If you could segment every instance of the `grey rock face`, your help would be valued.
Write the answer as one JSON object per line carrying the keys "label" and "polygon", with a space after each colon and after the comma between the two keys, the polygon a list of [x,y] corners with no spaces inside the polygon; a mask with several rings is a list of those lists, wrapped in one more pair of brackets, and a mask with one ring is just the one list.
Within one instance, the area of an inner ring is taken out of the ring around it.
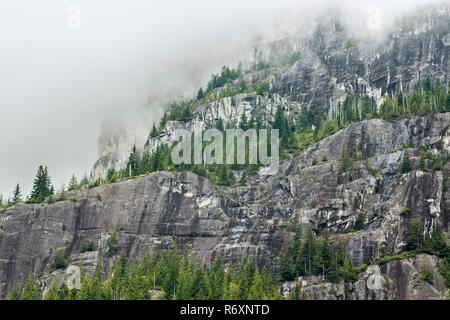
{"label": "grey rock face", "polygon": [[[438,260],[435,256],[419,255],[411,260],[393,260],[381,266],[369,266],[367,270],[360,275],[360,279],[354,283],[347,283],[341,282],[336,284],[323,282],[320,276],[301,277],[295,281],[283,283],[281,287],[284,297],[288,297],[296,285],[300,287],[301,298],[306,299],[331,300],[438,300],[445,299],[444,295],[446,288],[442,278],[438,271]],[[429,282],[420,278],[420,272],[423,266],[425,260],[430,265],[432,272],[432,280]]]}
{"label": "grey rock face", "polygon": [[[240,94],[195,108],[194,121],[170,123],[160,136],[147,140],[145,148],[154,151],[159,144],[172,142],[171,132],[175,128],[191,131],[195,128],[203,128],[206,123],[214,125],[217,118],[236,127],[243,112],[248,116],[261,112],[264,121],[271,121],[277,106],[281,105],[289,117],[294,121],[301,110],[311,110],[316,113],[328,112],[330,116],[335,113],[339,102],[343,102],[349,94],[355,94],[361,97],[367,94],[373,97],[379,107],[386,96],[391,96],[399,92],[408,92],[416,88],[419,83],[429,78],[449,85],[450,63],[450,5],[445,4],[437,7],[432,6],[428,9],[406,16],[395,24],[387,37],[380,42],[370,38],[359,39],[345,24],[345,15],[329,12],[327,16],[322,17],[312,27],[301,34],[269,44],[265,51],[266,58],[281,48],[284,55],[300,49],[301,58],[293,65],[250,73],[237,80],[237,83],[243,80],[249,88],[262,80],[269,80],[273,94],[271,97],[248,94]],[[112,168],[119,169],[123,167],[131,149],[118,137],[102,138],[102,151],[91,172],[91,179],[105,177],[108,169]],[[219,88],[215,91],[220,92],[224,88]]]}
{"label": "grey rock face", "polygon": [[[92,272],[97,261],[101,262],[106,271],[122,251],[131,261],[142,256],[151,248],[169,248],[175,235],[181,249],[187,248],[209,267],[219,249],[223,252],[226,261],[240,263],[246,254],[254,259],[258,267],[275,266],[279,252],[289,246],[293,235],[292,226],[306,227],[310,224],[317,235],[327,231],[336,239],[342,239],[354,265],[367,264],[381,255],[391,255],[402,251],[407,229],[411,220],[419,219],[425,224],[425,232],[429,232],[440,217],[448,222],[448,209],[442,208],[443,172],[414,171],[398,176],[401,159],[405,154],[414,155],[414,150],[400,148],[409,140],[413,149],[421,145],[433,152],[444,154],[450,150],[449,137],[450,113],[392,121],[371,120],[353,124],[331,136],[307,148],[294,157],[282,162],[279,173],[271,177],[249,176],[247,187],[218,188],[209,180],[191,173],[170,173],[160,172],[95,188],[66,193],[66,200],[76,196],[76,202],[68,200],[49,204],[17,204],[0,217],[0,296],[11,290],[14,283],[23,283],[29,272],[42,275],[43,290],[52,279],[61,280],[64,275],[58,271],[50,273],[57,254],[62,250],[72,266],[83,260],[85,271]],[[363,289],[363,283],[339,285],[327,284],[327,288],[315,287],[310,293],[324,299],[341,297],[347,299],[441,297],[447,289],[441,285],[430,287],[424,284],[412,293],[406,293],[420,262],[393,261],[379,269],[387,278],[388,291],[373,293]],[[351,154],[355,145],[361,156],[349,171],[338,177],[339,159],[343,148]],[[113,256],[107,255],[107,240],[120,219],[124,229],[118,232],[119,248]],[[367,229],[346,234],[339,234],[353,226],[359,213],[365,213]],[[80,254],[81,245],[92,240],[97,251],[87,254]],[[369,161],[377,170],[376,176],[369,175],[364,162]],[[320,159],[325,153],[329,161],[312,166],[312,158]],[[434,259],[431,263],[438,284],[437,263]],[[406,273],[403,280],[396,276],[396,272]],[[442,139],[444,148],[438,151],[437,146]],[[411,209],[406,215],[401,213],[403,208]]]}

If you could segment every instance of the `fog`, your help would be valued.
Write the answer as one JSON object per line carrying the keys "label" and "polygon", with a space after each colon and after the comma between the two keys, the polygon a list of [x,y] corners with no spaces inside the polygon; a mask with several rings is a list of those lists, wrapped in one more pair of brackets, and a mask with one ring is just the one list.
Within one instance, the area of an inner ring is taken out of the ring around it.
{"label": "fog", "polygon": [[255,45],[283,37],[296,30],[296,26],[306,21],[331,3],[343,6],[358,21],[364,21],[368,7],[375,5],[381,9],[383,26],[390,23],[397,14],[431,1],[386,1],[359,1],[229,0],[225,1],[197,0],[148,1],[140,0],[75,0],[71,1],[57,0],[0,0],[0,194],[9,197],[16,183],[21,185],[24,196],[29,195],[38,165],[47,164],[56,190],[67,183],[73,173],[80,179],[83,174],[89,173],[98,156],[97,141],[103,124],[104,130],[122,126],[133,140],[141,141],[149,131],[152,123],[159,120],[162,108],[170,99],[192,94],[201,86],[205,85],[212,72],[217,72],[225,64],[232,65],[246,58]]}

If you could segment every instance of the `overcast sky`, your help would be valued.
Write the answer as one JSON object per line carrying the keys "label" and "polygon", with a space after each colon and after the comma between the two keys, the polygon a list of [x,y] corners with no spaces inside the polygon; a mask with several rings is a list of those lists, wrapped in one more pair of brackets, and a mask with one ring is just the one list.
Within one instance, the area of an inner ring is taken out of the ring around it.
{"label": "overcast sky", "polygon": [[[210,74],[219,70],[222,65],[235,63],[241,59],[241,55],[256,44],[283,36],[303,17],[326,5],[326,1],[264,0],[189,0],[146,0],[72,0],[0,0],[0,194],[9,197],[16,183],[20,183],[25,195],[29,194],[37,168],[41,164],[47,164],[56,190],[68,181],[73,172],[79,178],[85,173],[89,173],[97,157],[97,141],[102,123],[106,122],[113,126],[125,118],[137,132],[150,130],[146,126],[159,119],[162,101],[169,96],[188,93],[205,84]],[[361,14],[371,5],[375,4],[383,10],[384,17],[412,6],[410,0],[392,1],[369,1],[346,1],[353,9],[357,8]],[[415,0],[416,5],[431,2]]]}

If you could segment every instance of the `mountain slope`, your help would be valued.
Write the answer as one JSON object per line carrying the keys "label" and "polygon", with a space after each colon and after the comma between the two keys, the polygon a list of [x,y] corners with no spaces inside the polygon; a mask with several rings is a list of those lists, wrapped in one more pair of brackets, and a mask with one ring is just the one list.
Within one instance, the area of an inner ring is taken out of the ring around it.
{"label": "mountain slope", "polygon": [[[268,178],[257,176],[249,177],[248,186],[220,188],[204,178],[191,173],[170,173],[160,172],[137,178],[65,194],[65,200],[49,204],[17,204],[0,217],[0,288],[3,296],[12,289],[15,283],[23,283],[30,271],[42,275],[43,289],[53,279],[64,279],[64,271],[52,271],[54,262],[61,250],[71,266],[80,264],[92,273],[97,261],[101,262],[105,271],[123,253],[132,261],[154,246],[160,248],[171,247],[173,236],[177,239],[180,249],[187,248],[207,265],[211,264],[219,249],[226,260],[240,263],[246,254],[254,259],[258,267],[275,266],[278,253],[290,245],[294,233],[291,226],[296,225],[305,228],[311,224],[316,233],[330,232],[333,238],[344,241],[346,251],[355,266],[371,262],[382,256],[398,254],[403,250],[408,227],[414,219],[420,219],[425,227],[424,232],[430,232],[439,219],[448,223],[448,208],[443,207],[443,180],[448,178],[448,168],[443,172],[420,168],[417,148],[420,144],[429,151],[446,157],[450,142],[449,134],[450,112],[411,119],[401,119],[391,122],[376,119],[356,123],[309,147],[294,157],[283,162],[279,174]],[[400,265],[393,261],[382,267],[380,272],[390,278],[386,295],[376,294],[378,298],[412,298],[423,297],[421,290],[432,290],[434,298],[443,296],[446,288],[436,268],[437,258],[432,258],[436,286],[423,286],[415,289],[420,293],[411,295],[404,294],[414,274],[407,260]],[[339,174],[341,152],[355,147],[362,153],[347,172]],[[109,256],[107,241],[119,219],[123,227],[118,234],[118,250]],[[406,155],[410,155],[413,171],[400,175],[402,160]],[[360,212],[365,214],[364,222],[367,227],[358,231],[351,231]],[[95,252],[80,253],[80,247],[91,240],[95,245]],[[311,159],[327,154],[327,161],[312,165]],[[369,173],[365,161],[369,161],[376,170],[374,176]],[[359,292],[354,298],[364,298],[372,294]],[[409,208],[407,214],[402,213],[403,208]],[[401,274],[394,277],[392,269]],[[409,141],[409,147],[402,147]],[[350,292],[345,298],[352,298]]]}

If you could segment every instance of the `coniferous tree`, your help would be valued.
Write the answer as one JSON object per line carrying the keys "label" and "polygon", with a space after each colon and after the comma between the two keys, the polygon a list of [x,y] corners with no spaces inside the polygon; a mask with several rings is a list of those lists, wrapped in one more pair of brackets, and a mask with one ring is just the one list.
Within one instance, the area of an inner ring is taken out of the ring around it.
{"label": "coniferous tree", "polygon": [[158,131],[155,124],[154,122],[150,133],[150,138],[156,137],[158,135]]}
{"label": "coniferous tree", "polygon": [[287,147],[289,143],[290,131],[288,120],[285,115],[282,107],[278,105],[275,115],[273,125],[273,129],[278,129],[279,131],[279,136],[281,139],[281,146],[283,147]]}
{"label": "coniferous tree", "polygon": [[127,166],[127,170],[126,174],[131,177],[138,175],[139,163],[139,156],[136,145],[133,145],[131,152],[128,159]]}
{"label": "coniferous tree", "polygon": [[292,265],[291,256],[287,253],[283,253],[283,251],[280,255],[279,260],[280,274],[282,279],[285,280],[289,281],[294,279],[294,266]]}
{"label": "coniferous tree", "polygon": [[240,299],[247,300],[248,298],[249,290],[251,287],[255,273],[255,267],[252,260],[247,255],[244,259],[244,261],[243,265],[239,273],[238,277],[239,295]]}
{"label": "coniferous tree", "polygon": [[16,285],[11,292],[7,294],[6,299],[7,300],[20,300],[21,296],[21,292],[19,287],[20,286]]}
{"label": "coniferous tree", "polygon": [[204,93],[202,88],[201,87],[198,91],[197,96],[197,100],[202,100],[204,97]]}
{"label": "coniferous tree", "polygon": [[215,128],[219,130],[219,131],[223,131],[224,130],[223,121],[221,118],[217,119]]}
{"label": "coniferous tree", "polygon": [[70,191],[76,190],[78,187],[78,182],[74,174],[73,174],[70,180],[69,185],[67,190]]}
{"label": "coniferous tree", "polygon": [[33,188],[30,197],[30,201],[35,202],[40,202],[44,201],[46,197],[52,195],[54,191],[52,186],[50,177],[49,175],[47,166],[43,167],[44,166],[39,166],[34,182]]}
{"label": "coniferous tree", "polygon": [[406,242],[406,249],[412,251],[421,249],[423,246],[424,238],[423,240],[422,230],[422,226],[421,221],[417,219],[412,221],[410,226],[408,230],[407,236],[405,240]]}
{"label": "coniferous tree", "polygon": [[224,282],[225,272],[222,253],[219,251],[212,266],[209,275],[209,296],[208,294],[209,299],[218,300],[222,298],[224,289]]}
{"label": "coniferous tree", "polygon": [[264,291],[263,282],[261,277],[258,271],[256,271],[254,276],[253,279],[252,284],[249,291],[248,298],[250,300],[261,300],[266,298]]}
{"label": "coniferous tree", "polygon": [[401,166],[401,171],[402,173],[406,173],[410,172],[412,168],[410,158],[409,156],[405,156],[402,161]]}
{"label": "coniferous tree", "polygon": [[58,290],[54,281],[52,281],[49,288],[46,293],[44,297],[44,300],[59,300]]}
{"label": "coniferous tree", "polygon": [[39,284],[35,279],[32,273],[30,273],[28,277],[28,279],[24,287],[20,300],[40,300],[41,298],[40,293],[41,295]]}
{"label": "coniferous tree", "polygon": [[81,189],[83,187],[88,185],[89,183],[89,178],[88,180],[86,173],[81,180],[79,184],[79,188]]}
{"label": "coniferous tree", "polygon": [[11,201],[11,204],[14,205],[22,201],[21,194],[20,186],[21,185],[17,184],[13,193],[13,197]]}
{"label": "coniferous tree", "polygon": [[247,118],[245,114],[245,111],[244,111],[241,116],[239,126],[239,128],[245,131],[245,129],[246,131],[248,126],[247,123]]}

